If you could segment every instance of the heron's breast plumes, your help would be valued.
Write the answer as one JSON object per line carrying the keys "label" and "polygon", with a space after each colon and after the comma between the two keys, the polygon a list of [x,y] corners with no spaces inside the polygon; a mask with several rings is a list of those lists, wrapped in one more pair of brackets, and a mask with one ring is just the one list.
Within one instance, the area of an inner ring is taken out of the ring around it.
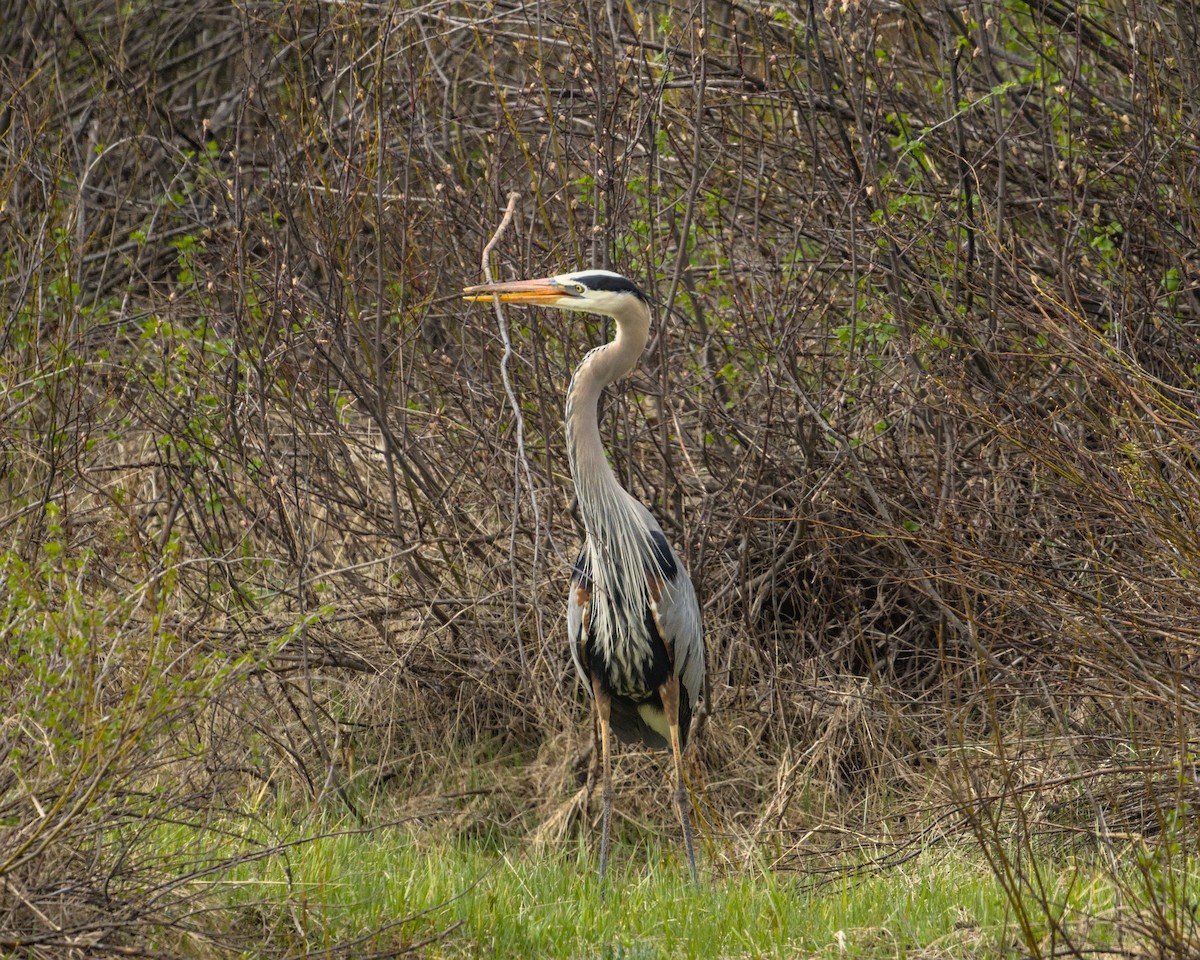
{"label": "heron's breast plumes", "polygon": [[606,686],[617,696],[639,701],[655,694],[671,671],[671,657],[657,624],[656,607],[672,589],[671,570],[663,570],[654,538],[641,518],[627,516],[622,523],[596,522],[589,524],[584,550],[591,581],[591,600],[589,614],[589,639],[604,666]]}

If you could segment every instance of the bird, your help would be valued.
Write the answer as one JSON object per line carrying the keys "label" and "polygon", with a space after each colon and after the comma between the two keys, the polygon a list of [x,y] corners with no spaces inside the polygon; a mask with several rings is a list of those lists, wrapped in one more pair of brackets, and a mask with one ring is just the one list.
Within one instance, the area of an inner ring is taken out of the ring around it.
{"label": "bird", "polygon": [[613,793],[611,774],[610,731],[623,743],[671,749],[674,769],[674,796],[693,884],[697,873],[683,762],[691,719],[705,679],[705,654],[702,623],[696,592],[686,570],[650,510],[622,487],[608,459],[599,429],[598,402],[604,389],[633,372],[646,346],[652,321],[649,297],[630,279],[608,270],[588,269],[546,277],[464,287],[465,300],[542,306],[606,316],[615,320],[615,338],[589,351],[576,368],[567,391],[564,416],[567,453],[585,536],[569,582],[567,621],[568,647],[579,677],[592,698],[603,781],[599,884],[603,890],[607,865]]}

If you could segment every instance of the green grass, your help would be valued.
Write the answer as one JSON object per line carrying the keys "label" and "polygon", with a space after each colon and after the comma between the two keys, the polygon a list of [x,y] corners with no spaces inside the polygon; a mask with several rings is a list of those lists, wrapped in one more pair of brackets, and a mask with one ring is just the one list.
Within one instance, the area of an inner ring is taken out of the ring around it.
{"label": "green grass", "polygon": [[[628,958],[687,957],[887,957],[998,956],[1015,951],[1020,934],[1002,890],[972,846],[943,847],[877,873],[817,882],[814,876],[779,874],[754,866],[736,875],[713,878],[705,869],[700,886],[692,886],[673,846],[615,846],[606,898],[598,892],[592,851],[577,842],[538,852],[518,845],[504,849],[436,839],[404,827],[328,834],[288,846],[276,854],[229,868],[203,880],[211,896],[234,910],[246,941],[294,951],[319,951],[361,936],[362,954],[418,944],[420,955],[453,957]],[[1111,886],[1089,880],[1085,869],[1063,869],[1062,910],[1069,921],[1110,911],[1113,900]]]}

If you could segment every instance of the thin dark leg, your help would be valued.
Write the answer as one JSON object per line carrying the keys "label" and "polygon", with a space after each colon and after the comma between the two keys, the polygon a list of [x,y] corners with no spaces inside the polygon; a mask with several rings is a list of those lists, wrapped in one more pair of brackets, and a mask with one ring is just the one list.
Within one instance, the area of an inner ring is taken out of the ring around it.
{"label": "thin dark leg", "polygon": [[676,778],[675,797],[679,817],[681,821],[689,868],[693,883],[697,882],[698,877],[694,851],[693,834],[688,811],[689,799],[684,779],[678,724],[672,724],[670,728],[675,765]]}
{"label": "thin dark leg", "polygon": [[600,749],[602,760],[602,828],[600,846],[599,883],[603,892],[607,865],[610,831],[612,798],[611,764],[609,727],[610,723],[610,701],[607,693],[601,690],[599,683],[593,681],[593,689],[598,719],[597,734],[600,740]]}
{"label": "thin dark leg", "polygon": [[688,812],[689,800],[685,784],[679,728],[679,682],[677,677],[672,677],[659,689],[668,723],[675,770],[675,789],[674,793],[677,811],[681,823],[689,868],[693,883],[697,882],[697,871],[694,852],[693,835]]}

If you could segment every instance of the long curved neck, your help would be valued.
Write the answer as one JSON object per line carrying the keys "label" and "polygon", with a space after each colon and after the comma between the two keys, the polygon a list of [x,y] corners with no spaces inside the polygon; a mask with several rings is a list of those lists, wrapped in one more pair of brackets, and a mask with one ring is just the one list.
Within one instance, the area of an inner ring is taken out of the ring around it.
{"label": "long curved neck", "polygon": [[609,463],[600,436],[598,421],[598,403],[601,392],[605,387],[628,374],[636,365],[647,343],[650,317],[648,307],[638,302],[617,318],[617,332],[614,340],[589,352],[575,371],[567,394],[565,423],[568,458],[585,527],[590,532],[598,532],[603,517],[625,512],[620,509],[633,500],[621,486]]}

